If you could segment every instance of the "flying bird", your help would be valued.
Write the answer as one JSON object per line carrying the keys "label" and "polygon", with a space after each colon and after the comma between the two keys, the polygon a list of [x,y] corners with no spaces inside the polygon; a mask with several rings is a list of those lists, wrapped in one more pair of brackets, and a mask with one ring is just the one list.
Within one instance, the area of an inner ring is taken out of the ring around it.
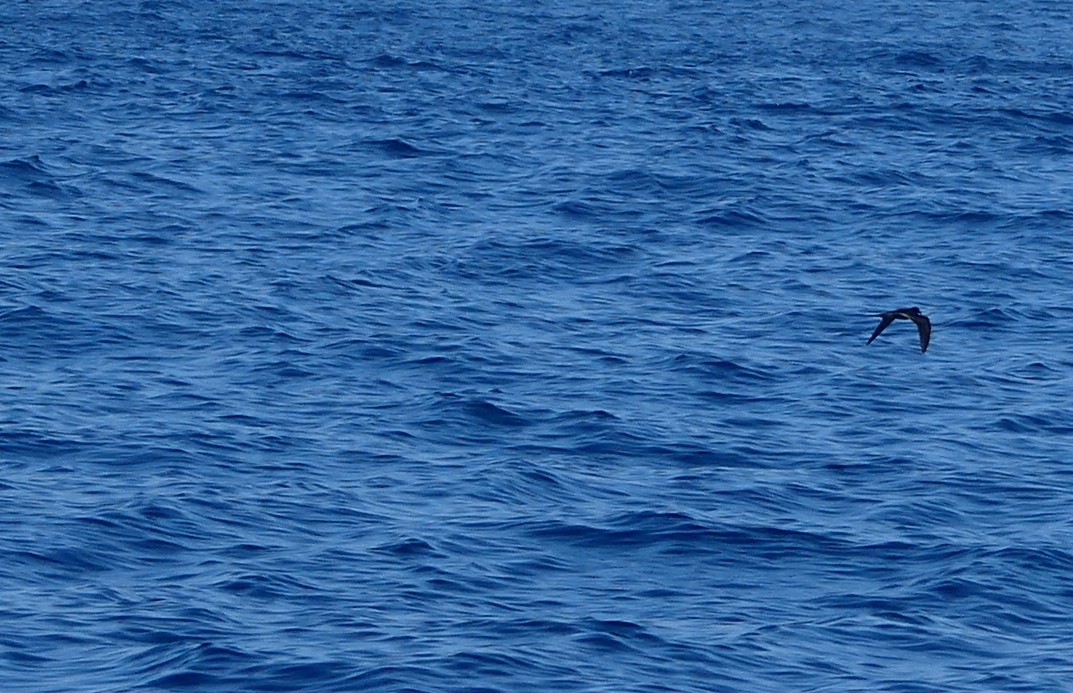
{"label": "flying bird", "polygon": [[881,314],[881,321],[865,345],[871,344],[894,320],[910,320],[916,325],[919,335],[920,344],[922,353],[926,351],[930,341],[931,331],[931,321],[921,313],[919,307],[912,307],[892,311]]}

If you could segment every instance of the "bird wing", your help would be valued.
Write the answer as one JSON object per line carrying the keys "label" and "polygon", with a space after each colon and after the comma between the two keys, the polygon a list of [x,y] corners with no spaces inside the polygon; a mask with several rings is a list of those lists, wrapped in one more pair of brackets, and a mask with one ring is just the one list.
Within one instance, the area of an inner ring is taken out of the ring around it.
{"label": "bird wing", "polygon": [[866,345],[870,344],[895,320],[894,313],[887,313],[883,315],[880,323],[866,343]]}
{"label": "bird wing", "polygon": [[930,342],[931,330],[931,322],[925,315],[916,315],[911,318],[916,325],[919,333],[920,342],[922,353],[926,351]]}

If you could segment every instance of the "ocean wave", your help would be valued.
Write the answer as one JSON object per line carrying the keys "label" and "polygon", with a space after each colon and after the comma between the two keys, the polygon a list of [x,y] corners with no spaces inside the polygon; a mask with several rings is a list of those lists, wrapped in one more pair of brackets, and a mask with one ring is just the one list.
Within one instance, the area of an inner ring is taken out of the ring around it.
{"label": "ocean wave", "polygon": [[[545,690],[1061,690],[1067,685],[1068,547],[1071,370],[1067,156],[1073,125],[1064,103],[1070,62],[1048,47],[1066,45],[1067,23],[1058,5],[892,4],[845,8],[686,2],[575,7],[371,6],[181,2],[12,4],[5,21],[0,119],[8,125],[0,170],[4,275],[0,276],[1,535],[1,680],[12,690]],[[880,312],[915,304],[932,318],[935,334],[925,355],[910,324],[866,346]]]}

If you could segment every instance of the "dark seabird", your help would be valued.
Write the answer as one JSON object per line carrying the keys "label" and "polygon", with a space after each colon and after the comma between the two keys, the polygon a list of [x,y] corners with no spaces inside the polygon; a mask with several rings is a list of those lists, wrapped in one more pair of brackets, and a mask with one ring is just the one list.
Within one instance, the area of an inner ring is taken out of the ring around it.
{"label": "dark seabird", "polygon": [[919,307],[912,307],[892,311],[881,314],[881,321],[865,345],[870,344],[895,320],[902,319],[913,321],[918,329],[921,349],[922,353],[926,351],[930,341],[931,331],[931,321],[921,313]]}

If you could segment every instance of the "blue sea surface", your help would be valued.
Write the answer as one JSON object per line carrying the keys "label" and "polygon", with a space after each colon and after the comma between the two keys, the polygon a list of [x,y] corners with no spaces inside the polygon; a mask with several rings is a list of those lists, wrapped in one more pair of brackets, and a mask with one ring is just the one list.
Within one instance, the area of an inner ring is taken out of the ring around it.
{"label": "blue sea surface", "polygon": [[[481,1],[15,0],[0,18],[0,686],[4,692],[241,691],[773,691],[1073,691],[1073,41],[1068,3],[1053,0],[839,1],[569,0]],[[898,321],[866,347],[881,311],[917,305],[935,324],[930,349],[921,354],[913,324]]]}

